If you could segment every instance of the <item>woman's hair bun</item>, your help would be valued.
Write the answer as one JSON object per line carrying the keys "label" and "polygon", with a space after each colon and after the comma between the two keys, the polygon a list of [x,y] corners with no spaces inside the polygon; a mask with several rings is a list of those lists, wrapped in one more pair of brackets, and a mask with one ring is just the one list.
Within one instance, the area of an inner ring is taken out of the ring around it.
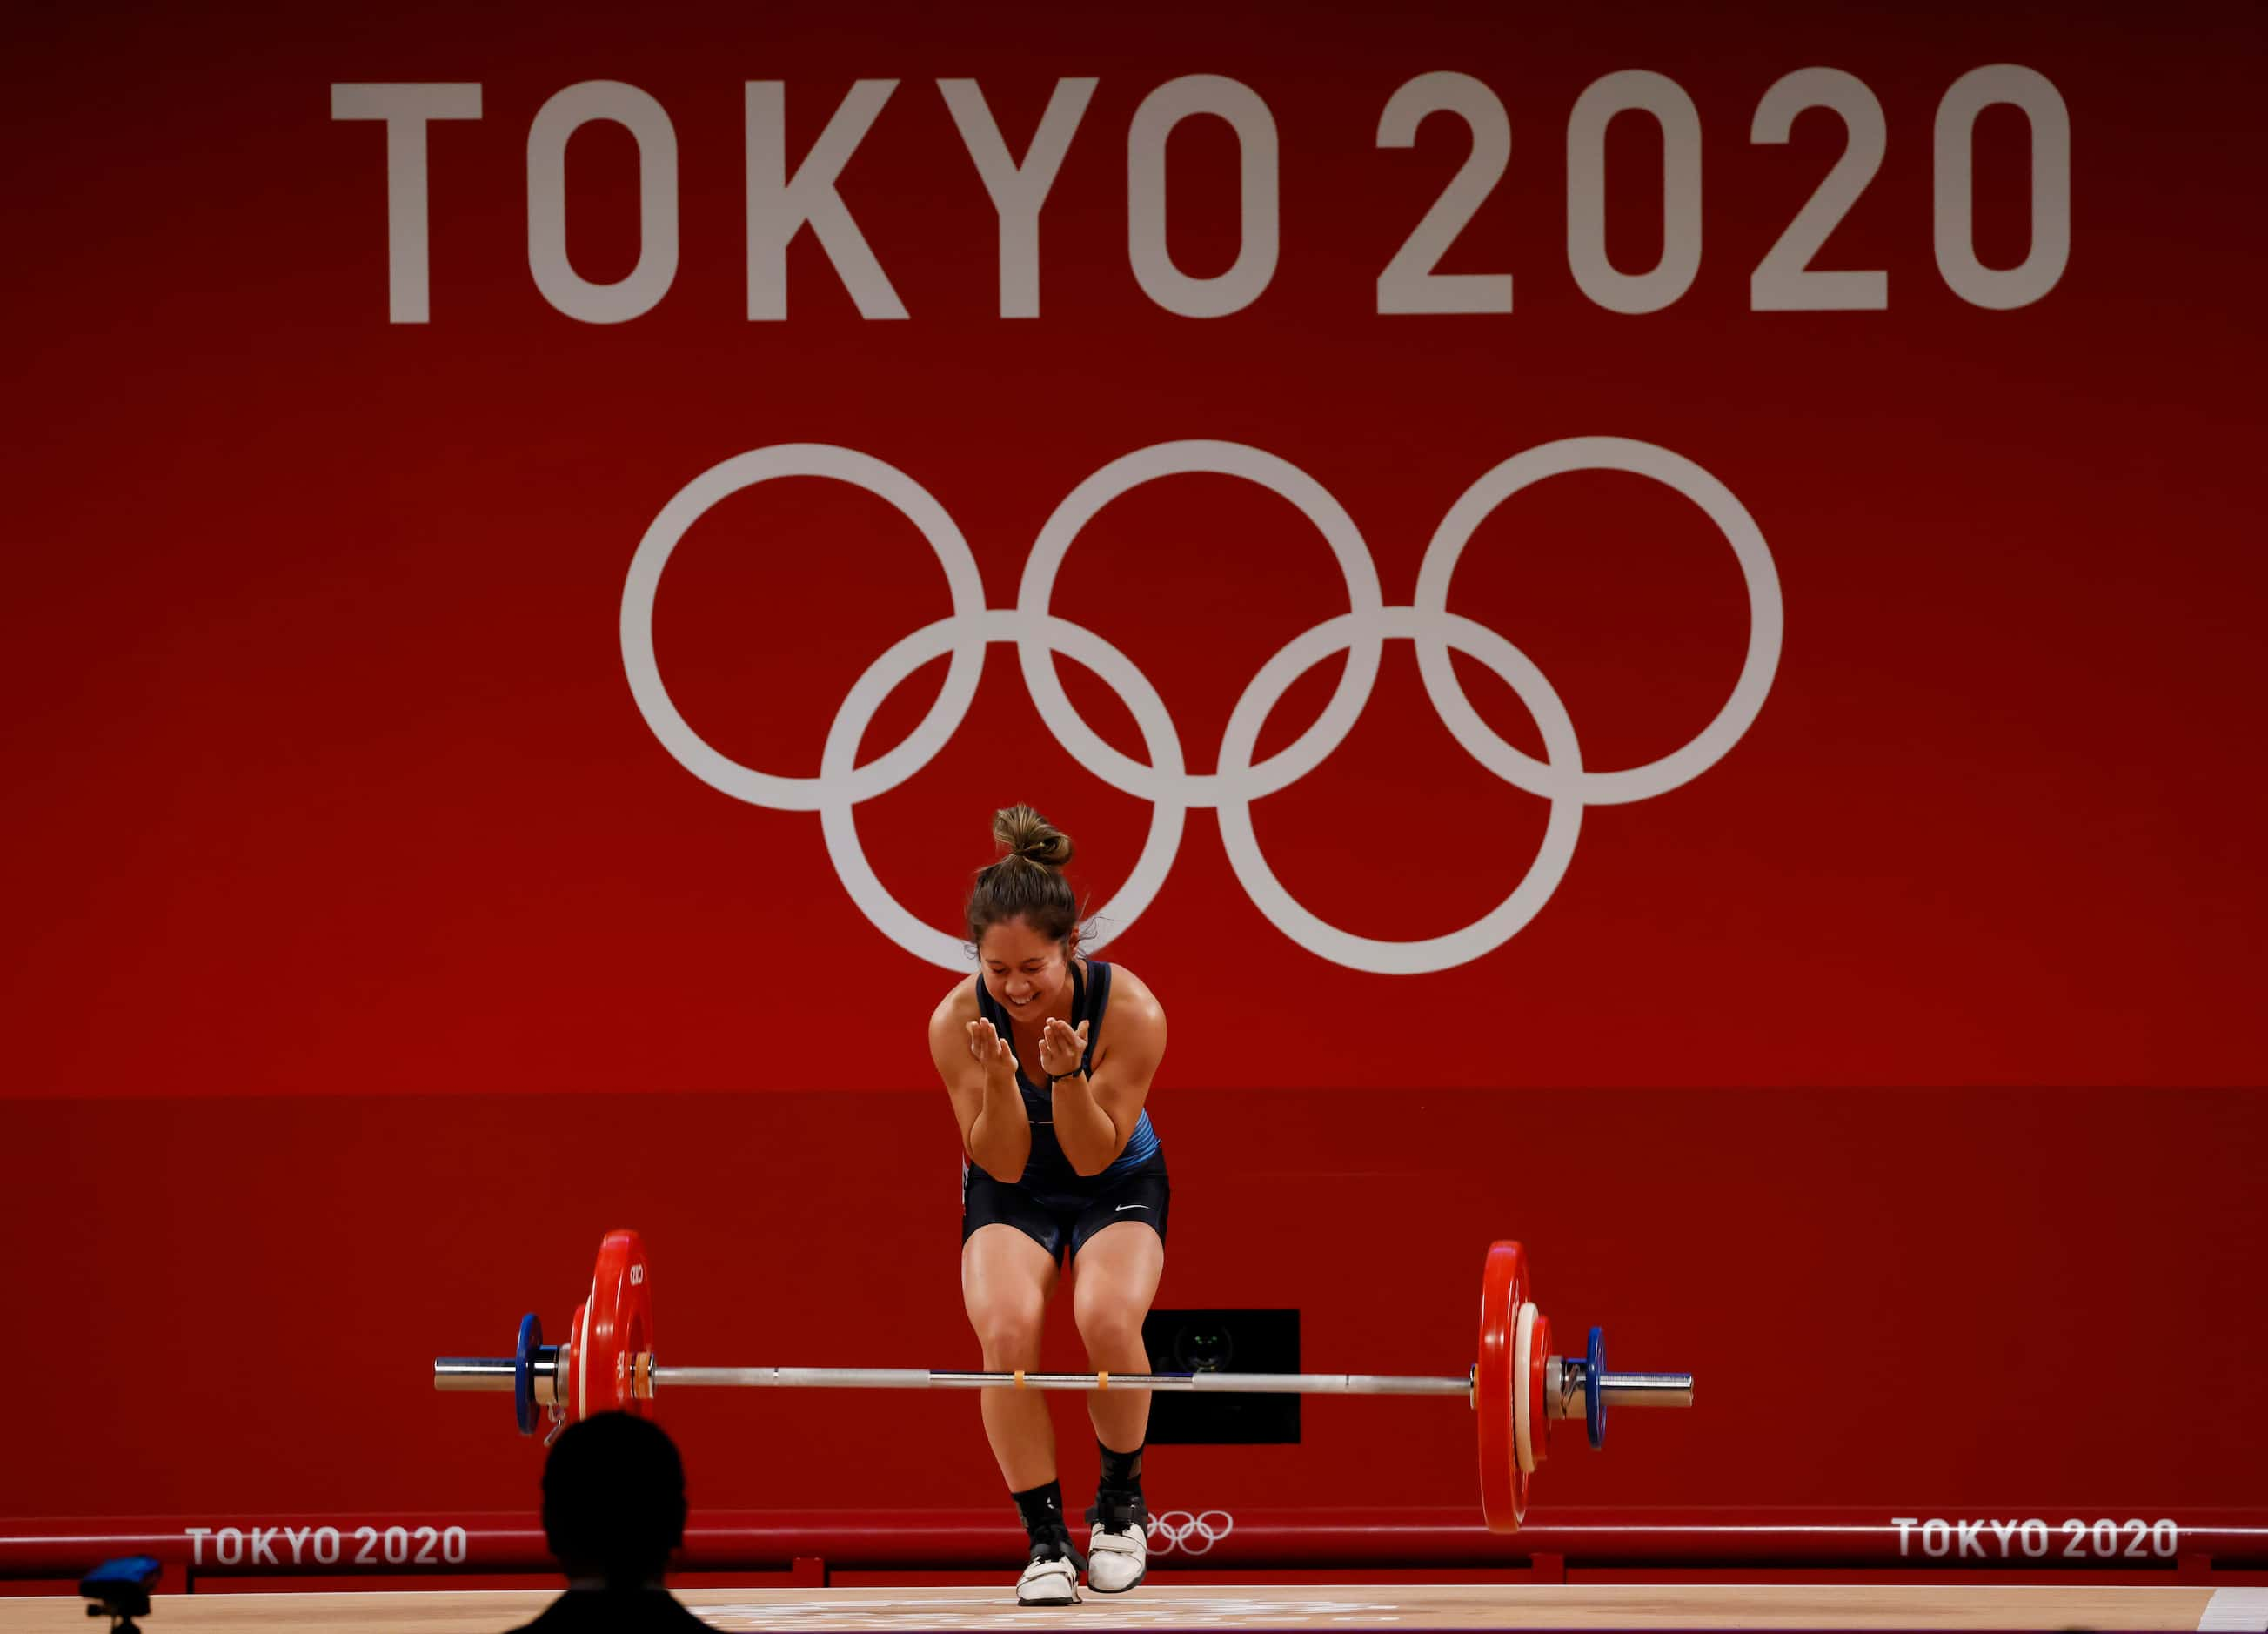
{"label": "woman's hair bun", "polygon": [[1019,804],[995,813],[992,823],[992,835],[1005,857],[1017,857],[1060,869],[1069,862],[1075,850],[1071,837],[1027,805]]}
{"label": "woman's hair bun", "polygon": [[1062,944],[1075,957],[1079,938],[1079,909],[1063,867],[1073,856],[1072,840],[1028,806],[1019,804],[994,813],[991,833],[1002,854],[998,859],[976,872],[966,907],[969,944],[980,951],[990,927],[1020,920],[1042,938]]}

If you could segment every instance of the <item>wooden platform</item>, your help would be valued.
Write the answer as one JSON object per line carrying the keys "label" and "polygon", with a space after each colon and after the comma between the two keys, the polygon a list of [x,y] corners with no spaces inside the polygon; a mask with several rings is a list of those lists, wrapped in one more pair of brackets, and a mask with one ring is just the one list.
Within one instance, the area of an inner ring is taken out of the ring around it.
{"label": "wooden platform", "polygon": [[[2268,1590],[2205,1587],[1889,1586],[1543,1586],[1399,1584],[1374,1588],[1340,1586],[1159,1586],[1113,1600],[1092,1595],[1070,1608],[1018,1609],[1007,1589],[689,1590],[679,1597],[719,1630],[2268,1630]],[[416,1634],[495,1634],[531,1619],[553,1596],[542,1592],[433,1592],[218,1594],[159,1597],[144,1625],[150,1634],[268,1634],[406,1630]],[[0,1634],[91,1629],[78,1601],[66,1598],[0,1599]]]}

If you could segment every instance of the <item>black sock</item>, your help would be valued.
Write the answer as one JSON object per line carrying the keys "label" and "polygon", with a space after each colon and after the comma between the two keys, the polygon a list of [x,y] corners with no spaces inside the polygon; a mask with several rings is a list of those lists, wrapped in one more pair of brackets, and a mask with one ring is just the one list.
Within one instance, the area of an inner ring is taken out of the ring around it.
{"label": "black sock", "polygon": [[1141,1496],[1142,1446],[1123,1453],[1109,1448],[1098,1441],[1101,1461],[1099,1494],[1130,1496],[1138,1499]]}
{"label": "black sock", "polygon": [[1068,1544],[1069,1532],[1064,1518],[1059,1481],[1051,1480],[1042,1485],[1011,1494],[1032,1545],[1045,1543]]}

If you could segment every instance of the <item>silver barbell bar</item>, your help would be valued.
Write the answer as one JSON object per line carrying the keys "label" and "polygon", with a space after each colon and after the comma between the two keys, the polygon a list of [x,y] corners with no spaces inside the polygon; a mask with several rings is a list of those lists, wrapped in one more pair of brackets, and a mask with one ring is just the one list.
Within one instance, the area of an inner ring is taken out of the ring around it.
{"label": "silver barbell bar", "polygon": [[[1472,1395],[1475,1377],[1317,1373],[1141,1373],[939,1371],[920,1369],[777,1366],[729,1367],[659,1365],[646,1358],[636,1371],[640,1395],[650,1396],[663,1386],[804,1388],[1017,1388],[1050,1390],[1143,1389],[1173,1392],[1322,1395]],[[1690,1373],[1637,1373],[1607,1371],[1596,1381],[1606,1407],[1691,1407],[1694,1396]],[[436,1390],[511,1393],[515,1387],[515,1358],[440,1358],[433,1362]],[[1547,1411],[1555,1420],[1584,1414],[1589,1384],[1587,1362],[1577,1358],[1552,1358],[1557,1387],[1547,1392]],[[538,1399],[549,1403],[553,1395],[558,1348],[545,1346],[531,1360],[530,1373]]]}

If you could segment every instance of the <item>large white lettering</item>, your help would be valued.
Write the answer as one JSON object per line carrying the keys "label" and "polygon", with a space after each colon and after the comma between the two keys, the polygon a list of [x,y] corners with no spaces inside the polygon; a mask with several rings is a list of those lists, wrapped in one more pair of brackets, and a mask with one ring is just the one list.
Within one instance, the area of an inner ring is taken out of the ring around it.
{"label": "large white lettering", "polygon": [[[2004,311],[2035,303],[2057,285],[2068,262],[2071,232],[2070,172],[2071,135],[2067,107],[2053,85],[2036,71],[2018,65],[1995,64],[1974,70],[1956,79],[1941,101],[1933,124],[1933,246],[1940,275],[1958,296],[1977,306]],[[1976,255],[1973,239],[1973,136],[1976,120],[1985,107],[2004,104],[2019,108],[2029,121],[2032,139],[2030,188],[2031,241],[2023,262],[2007,269],[1987,268]]]}
{"label": "large white lettering", "polygon": [[779,320],[787,316],[786,254],[789,243],[808,224],[864,318],[904,319],[906,310],[835,187],[841,172],[896,86],[895,79],[857,80],[792,177],[786,174],[784,82],[751,80],[745,87],[747,213],[747,315],[753,320]]}
{"label": "large white lettering", "polygon": [[[1138,103],[1124,136],[1128,256],[1138,288],[1159,307],[1186,318],[1218,318],[1248,308],[1272,287],[1281,245],[1280,138],[1269,106],[1241,81],[1203,73],[1167,79]],[[676,132],[661,104],[634,85],[593,79],[568,86],[541,104],[527,132],[528,265],[543,298],[581,322],[621,323],[649,313],[672,287],[680,254]],[[1939,105],[1931,143],[1933,251],[1947,287],[1973,305],[2002,311],[2039,301],[2059,283],[2070,254],[2070,114],[2056,86],[2033,70],[2001,63],[1961,75]],[[1692,98],[1662,74],[1629,70],[1601,77],[1574,101],[1565,126],[1566,255],[1577,285],[1598,308],[1645,314],[1677,304],[1696,285],[1703,243],[1701,124]],[[844,173],[900,82],[854,80],[798,164],[788,162],[784,81],[743,82],[747,315],[754,322],[786,319],[789,250],[806,227],[864,319],[906,319],[909,312],[841,191]],[[1812,67],[1785,75],[1762,93],[1742,151],[1786,144],[1800,113],[1826,107],[1844,121],[1846,148],[1751,274],[1747,305],[1754,312],[1884,310],[1889,298],[1885,272],[1811,265],[1887,162],[1888,123],[1872,91],[1850,72]],[[1443,70],[1414,77],[1384,97],[1375,131],[1380,148],[1410,148],[1430,114],[1454,113],[1471,132],[1471,152],[1376,276],[1375,311],[1393,314],[1509,313],[1512,275],[1436,269],[1507,173],[1511,125],[1498,94],[1477,77]],[[1000,317],[1035,320],[1041,313],[1040,219],[1100,86],[1094,77],[1058,77],[1021,158],[1015,157],[977,80],[947,77],[934,82],[996,213]],[[333,119],[386,124],[388,309],[392,322],[430,321],[429,123],[482,117],[480,84],[338,82],[331,86]],[[575,131],[597,120],[622,126],[637,144],[638,259],[630,275],[610,284],[588,281],[571,264],[566,247],[566,152]],[[1174,260],[1167,238],[1170,138],[1197,114],[1222,120],[1234,140],[1235,255],[1225,271],[1194,276]],[[2021,111],[2031,126],[2030,244],[2016,267],[1984,267],[1973,244],[1972,131],[1982,111],[2003,104]],[[1662,135],[1661,253],[1650,269],[1624,270],[1607,255],[1606,132],[1622,113],[1646,114]],[[913,177],[880,168],[937,146],[909,124],[887,159],[859,173],[873,210],[938,188],[932,169]],[[967,229],[957,223],[916,244],[927,259],[961,255]],[[1340,241],[1330,253],[1366,258],[1371,251]]]}
{"label": "large white lettering", "polygon": [[482,115],[481,86],[475,83],[341,83],[331,85],[331,117],[335,121],[382,121],[387,127],[387,160],[389,322],[425,323],[430,318],[430,278],[427,123],[438,120],[479,120]]}
{"label": "large white lettering", "polygon": [[[1273,277],[1278,254],[1278,141],[1275,122],[1264,102],[1248,87],[1231,78],[1199,75],[1173,79],[1152,92],[1138,107],[1128,139],[1129,251],[1137,282],[1157,305],[1186,317],[1219,317],[1241,310],[1258,298]],[[1211,278],[1191,278],[1174,264],[1167,242],[1167,142],[1181,120],[1207,113],[1226,120],[1236,134],[1240,152],[1240,240],[1237,256],[1228,269]]]}
{"label": "large white lettering", "polygon": [[1021,166],[1012,159],[976,82],[961,78],[937,82],[999,217],[1000,316],[1036,317],[1039,313],[1038,214],[1054,182],[1071,141],[1098,82],[1093,78],[1059,79]]}
{"label": "large white lettering", "polygon": [[[677,153],[674,127],[659,104],[644,91],[618,81],[594,80],[571,85],[551,97],[535,115],[527,140],[528,258],[534,281],[551,305],[569,316],[590,323],[618,323],[643,315],[661,299],[674,279],[678,263]],[[639,154],[639,256],[630,273],[616,283],[602,285],[584,279],[569,262],[565,235],[565,156],[568,141],[580,127],[598,120],[616,123],[630,131]]]}
{"label": "large white lettering", "polygon": [[[1642,70],[1607,75],[1585,89],[1570,116],[1567,137],[1567,248],[1570,268],[1583,292],[1602,307],[1624,313],[1649,313],[1667,307],[1691,287],[1701,259],[1701,138],[1697,114],[1690,98],[1673,80]],[[1624,274],[1611,264],[1605,247],[1605,132],[1611,119],[1624,111],[1651,114],[1661,129],[1663,145],[1662,253],[1655,267],[1644,274]]]}

